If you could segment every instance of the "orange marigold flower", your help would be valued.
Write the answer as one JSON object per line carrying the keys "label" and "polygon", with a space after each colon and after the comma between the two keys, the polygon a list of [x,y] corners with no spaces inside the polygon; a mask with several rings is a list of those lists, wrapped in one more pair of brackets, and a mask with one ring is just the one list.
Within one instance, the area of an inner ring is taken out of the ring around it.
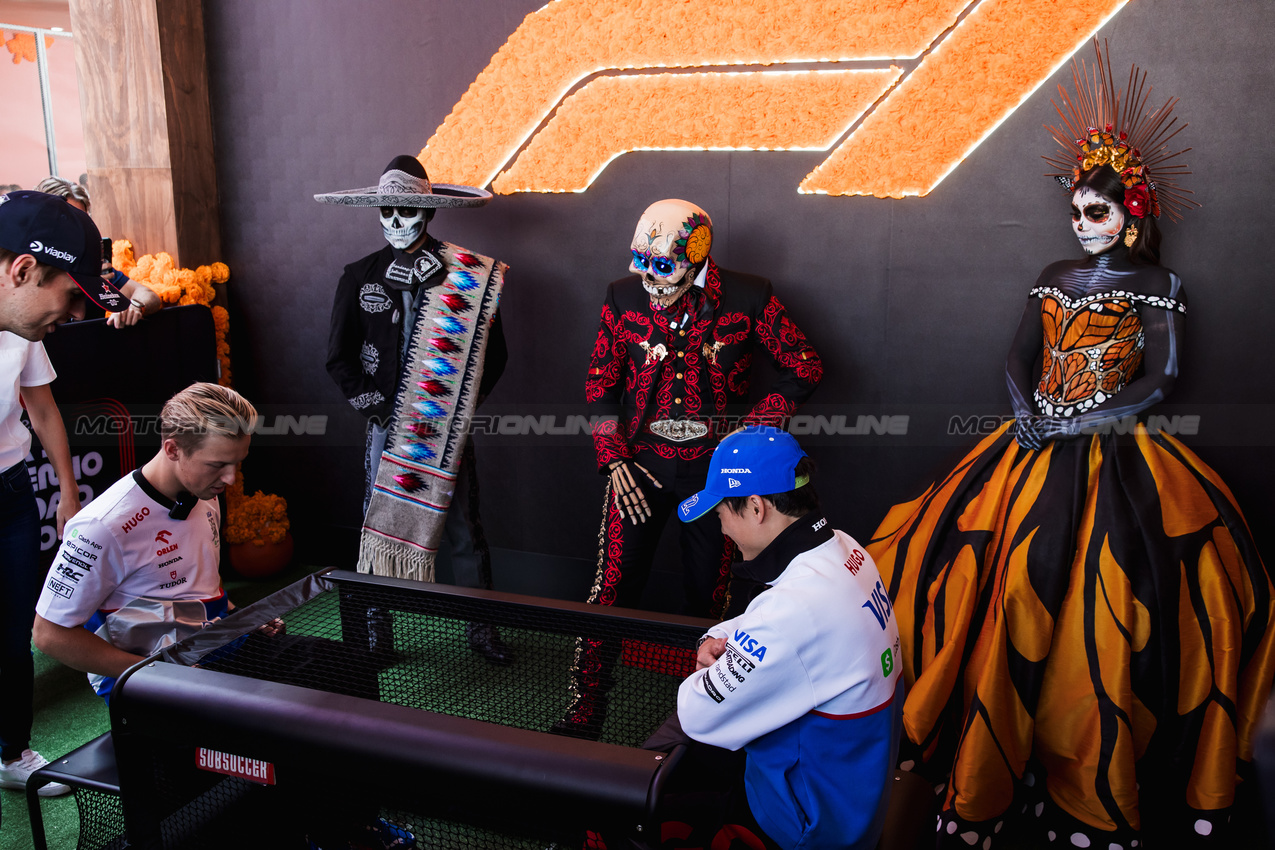
{"label": "orange marigold flower", "polygon": [[156,268],[161,275],[166,272],[175,269],[175,263],[171,255],[166,252],[160,252],[154,255],[154,261]]}
{"label": "orange marigold flower", "polygon": [[122,239],[112,241],[112,252],[111,263],[113,267],[127,275],[136,265],[131,242]]}
{"label": "orange marigold flower", "polygon": [[210,267],[206,265],[202,265],[193,271],[196,278],[201,286],[209,286],[212,282],[212,272]]}
{"label": "orange marigold flower", "polygon": [[280,496],[259,491],[250,496],[239,495],[232,501],[228,494],[226,540],[230,543],[253,543],[260,545],[281,542],[290,528],[286,501]]}
{"label": "orange marigold flower", "polygon": [[153,275],[155,261],[152,255],[146,254],[137,260],[133,272],[130,276],[135,280],[148,281]]}
{"label": "orange marigold flower", "polygon": [[229,317],[228,312],[223,306],[214,306],[212,309],[212,315],[217,333],[223,335],[228,332],[229,324]]}
{"label": "orange marigold flower", "polygon": [[210,266],[212,279],[216,283],[225,283],[229,277],[229,270],[226,264],[219,262],[215,262]]}

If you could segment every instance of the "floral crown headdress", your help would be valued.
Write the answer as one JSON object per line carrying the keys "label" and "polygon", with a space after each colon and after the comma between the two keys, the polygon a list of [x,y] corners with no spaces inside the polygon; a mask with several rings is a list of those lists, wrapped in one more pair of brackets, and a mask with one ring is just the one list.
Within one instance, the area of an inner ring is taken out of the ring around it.
{"label": "floral crown headdress", "polygon": [[1070,95],[1061,84],[1058,88],[1061,105],[1051,100],[1061,120],[1061,125],[1045,127],[1061,147],[1057,155],[1042,157],[1059,171],[1048,173],[1070,192],[1082,173],[1096,166],[1111,165],[1126,188],[1124,205],[1133,217],[1160,216],[1163,209],[1172,220],[1180,220],[1183,209],[1200,206],[1178,182],[1180,178],[1191,173],[1185,164],[1170,162],[1191,148],[1168,152],[1168,142],[1189,125],[1170,116],[1178,100],[1172,97],[1159,108],[1149,111],[1145,108],[1153,87],[1146,85],[1146,73],[1132,65],[1127,88],[1116,90],[1109,59],[1095,38],[1096,61],[1091,66],[1082,61],[1072,63],[1074,95]]}

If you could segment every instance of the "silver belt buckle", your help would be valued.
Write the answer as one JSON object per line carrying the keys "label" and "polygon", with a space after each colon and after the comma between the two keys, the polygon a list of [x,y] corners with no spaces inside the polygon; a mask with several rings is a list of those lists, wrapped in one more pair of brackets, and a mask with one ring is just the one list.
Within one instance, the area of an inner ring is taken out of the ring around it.
{"label": "silver belt buckle", "polygon": [[709,430],[707,424],[692,420],[678,420],[667,419],[654,421],[649,424],[649,431],[672,442],[685,442],[701,438],[707,435]]}

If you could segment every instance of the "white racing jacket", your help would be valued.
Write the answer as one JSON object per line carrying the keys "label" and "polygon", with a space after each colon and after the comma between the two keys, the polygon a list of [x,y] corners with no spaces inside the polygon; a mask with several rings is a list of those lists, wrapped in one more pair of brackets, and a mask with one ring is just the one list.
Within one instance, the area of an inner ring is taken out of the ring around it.
{"label": "white racing jacket", "polygon": [[828,529],[826,519],[813,512],[790,526],[753,561],[736,565],[736,573],[769,585],[740,615],[713,628],[708,635],[727,638],[726,650],[714,665],[687,678],[679,689],[678,714],[684,732],[700,742],[747,753],[745,782],[750,810],[767,834],[783,847],[819,848],[874,847],[879,837],[896,757],[902,705],[898,632],[886,592],[872,559],[849,535]]}

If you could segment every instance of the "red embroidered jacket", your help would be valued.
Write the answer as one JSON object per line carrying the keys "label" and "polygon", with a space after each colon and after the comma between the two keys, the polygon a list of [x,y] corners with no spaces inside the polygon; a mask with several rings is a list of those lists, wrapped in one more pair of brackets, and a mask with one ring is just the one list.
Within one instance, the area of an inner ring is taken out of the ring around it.
{"label": "red embroidered jacket", "polygon": [[[814,390],[823,375],[820,358],[774,296],[770,282],[764,278],[720,269],[709,259],[704,289],[692,287],[675,305],[664,311],[654,310],[638,276],[628,276],[609,285],[586,383],[586,398],[591,416],[615,417],[615,421],[600,422],[593,434],[600,471],[616,459],[635,457],[637,450],[653,451],[662,457],[690,460],[711,452],[721,438],[740,425],[781,425]],[[780,375],[769,393],[749,409],[747,405],[752,357],[756,349],[765,354]],[[693,420],[709,426],[706,436],[676,443],[650,432],[650,423],[661,420]],[[689,309],[690,318],[682,328],[670,328]]]}

